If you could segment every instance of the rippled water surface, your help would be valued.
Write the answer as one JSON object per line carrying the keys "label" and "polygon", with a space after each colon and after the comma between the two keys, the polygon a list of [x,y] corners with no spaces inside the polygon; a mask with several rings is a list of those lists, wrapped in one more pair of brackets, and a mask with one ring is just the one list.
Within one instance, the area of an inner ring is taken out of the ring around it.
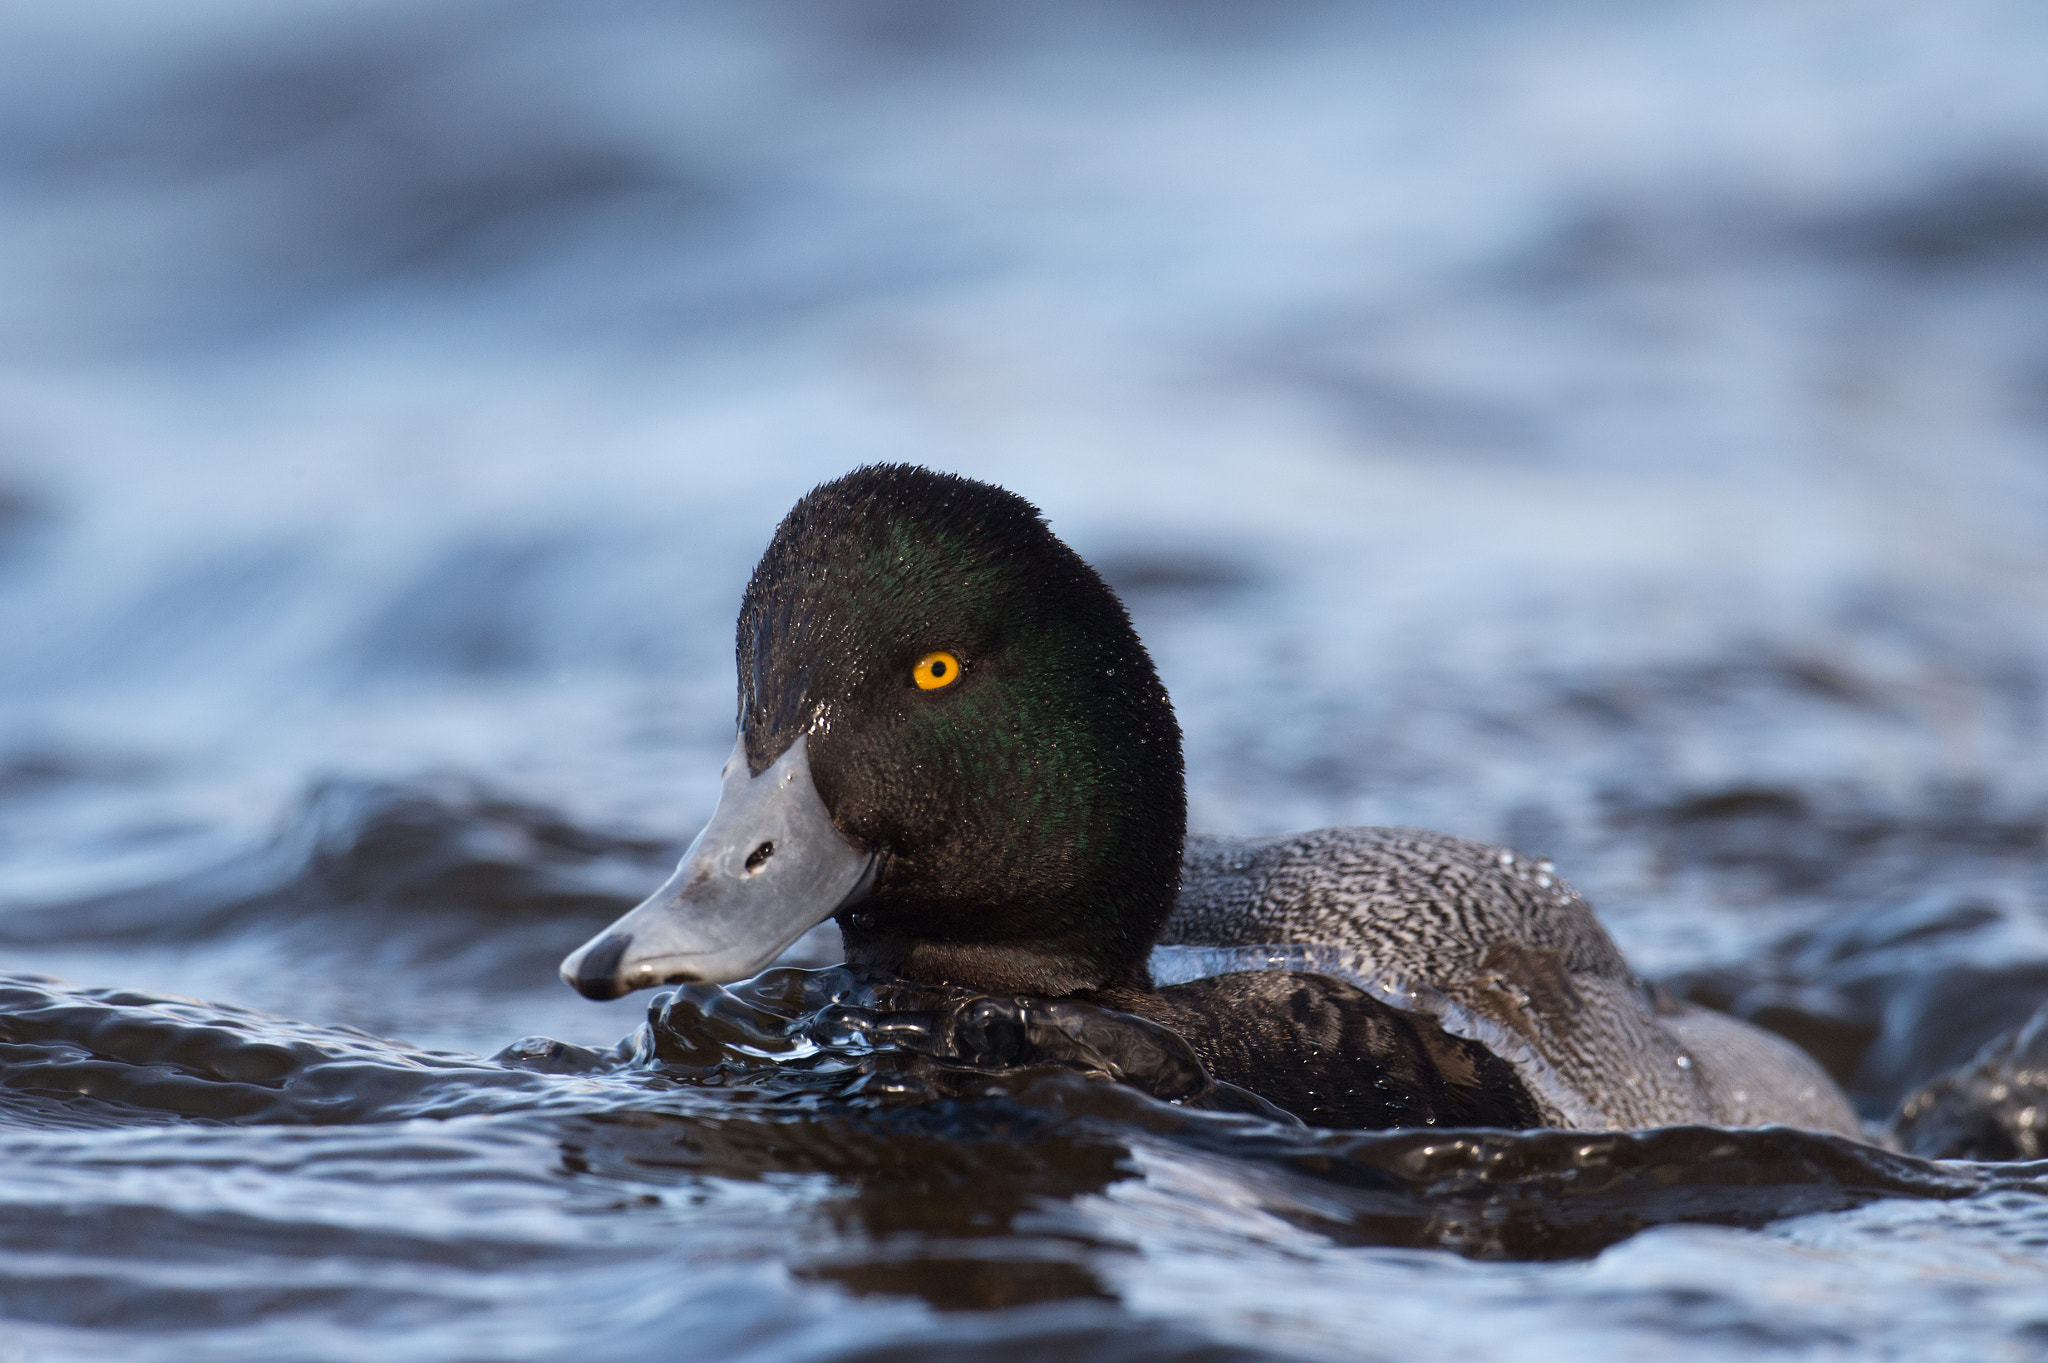
{"label": "rippled water surface", "polygon": [[[0,15],[0,1359],[905,1359],[2036,1358],[2048,1352],[2048,1165],[2048,839],[2048,13],[2018,1],[1494,5],[778,3],[140,5],[105,0]],[[1840,1077],[1887,1148],[1791,1132],[1335,1133],[1161,1100],[1172,1065],[1097,1017],[1051,1052],[1002,1042],[1016,1019],[938,998],[895,1016],[817,940],[753,984],[591,1005],[554,979],[559,957],[657,883],[710,807],[732,730],[731,614],[774,521],[805,488],[869,458],[908,458],[1006,483],[1121,588],[1180,709],[1196,828],[1244,835],[1340,823],[1422,824],[1554,858],[1648,977],[1794,1037]]]}

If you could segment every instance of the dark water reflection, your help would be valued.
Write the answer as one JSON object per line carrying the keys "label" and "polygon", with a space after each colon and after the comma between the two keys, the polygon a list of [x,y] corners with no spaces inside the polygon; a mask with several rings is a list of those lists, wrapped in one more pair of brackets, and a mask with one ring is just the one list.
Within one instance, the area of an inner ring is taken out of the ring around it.
{"label": "dark water reflection", "polygon": [[[1749,1226],[1902,1198],[1944,1202],[2018,1195],[2035,1221],[2048,1174],[2040,1165],[1933,1164],[1829,1136],[1680,1127],[1644,1133],[1314,1132],[1258,1117],[1193,1111],[1028,1055],[974,1056],[919,1021],[879,1045],[846,1021],[866,1014],[845,971],[782,971],[732,993],[705,986],[664,1004],[613,1054],[521,1044],[498,1064],[172,1000],[18,980],[8,983],[0,1071],[18,1178],[0,1233],[0,1253],[30,1273],[6,1300],[14,1320],[196,1332],[235,1353],[234,1327],[261,1318],[418,1320],[451,1333],[415,1337],[423,1355],[457,1345],[482,1294],[497,1300],[523,1278],[651,1255],[680,1269],[700,1255],[779,1262],[790,1279],[882,1301],[912,1298],[940,1311],[997,1311],[1045,1303],[1123,1303],[1152,1218],[1171,1214],[1196,1227],[1251,1216],[1324,1255],[1363,1245],[1452,1251],[1481,1259],[1578,1259],[1661,1223]],[[526,1307],[543,1321],[565,1308],[552,1290]]]}

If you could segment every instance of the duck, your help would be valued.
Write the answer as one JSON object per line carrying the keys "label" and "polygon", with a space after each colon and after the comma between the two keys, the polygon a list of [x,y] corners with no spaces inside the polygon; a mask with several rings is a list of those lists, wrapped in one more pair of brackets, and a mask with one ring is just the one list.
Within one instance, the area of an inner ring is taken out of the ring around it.
{"label": "duck", "polygon": [[735,982],[759,973],[814,927],[836,921],[848,967],[883,978],[1009,998],[1075,1001],[1139,1018],[1178,1034],[1213,1078],[1311,1126],[1378,1129],[1417,1126],[1618,1129],[1687,1123],[1796,1126],[1857,1136],[1857,1118],[1826,1072],[1787,1041],[1645,986],[1580,895],[1546,862],[1450,835],[1410,829],[1338,828],[1256,840],[1188,835],[1181,735],[1168,693],[1119,598],[1024,497],[990,484],[909,464],[869,464],[811,490],[782,518],[744,590],[736,623],[737,727],[713,814],[664,885],[562,962],[564,981],[592,1000],[665,984]]}

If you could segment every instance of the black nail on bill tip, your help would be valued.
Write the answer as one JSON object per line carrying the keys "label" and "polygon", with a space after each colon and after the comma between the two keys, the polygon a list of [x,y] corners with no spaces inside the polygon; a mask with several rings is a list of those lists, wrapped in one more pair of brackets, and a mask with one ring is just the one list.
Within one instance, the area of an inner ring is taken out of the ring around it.
{"label": "black nail on bill tip", "polygon": [[618,965],[631,945],[631,937],[625,934],[612,934],[594,946],[579,965],[572,985],[586,998],[601,1001],[619,997],[628,992],[617,979]]}

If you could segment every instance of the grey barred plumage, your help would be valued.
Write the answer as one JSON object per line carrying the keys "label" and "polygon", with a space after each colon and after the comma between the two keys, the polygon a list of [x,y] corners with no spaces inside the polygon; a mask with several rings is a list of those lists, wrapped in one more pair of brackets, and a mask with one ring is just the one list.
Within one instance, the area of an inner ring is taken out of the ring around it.
{"label": "grey barred plumage", "polygon": [[1780,1123],[1861,1136],[1860,1124],[1835,1084],[1814,1061],[1789,1043],[1744,1023],[1657,994],[1638,981],[1588,903],[1545,862],[1446,834],[1402,828],[1333,828],[1258,840],[1189,836],[1181,892],[1159,942],[1214,947],[1305,945],[1338,949],[1347,965],[1322,964],[1384,994],[1406,995],[1452,1032],[1490,1043],[1516,1065],[1550,1122],[1561,1126],[1619,1128],[1697,1122],[1745,1125]]}

